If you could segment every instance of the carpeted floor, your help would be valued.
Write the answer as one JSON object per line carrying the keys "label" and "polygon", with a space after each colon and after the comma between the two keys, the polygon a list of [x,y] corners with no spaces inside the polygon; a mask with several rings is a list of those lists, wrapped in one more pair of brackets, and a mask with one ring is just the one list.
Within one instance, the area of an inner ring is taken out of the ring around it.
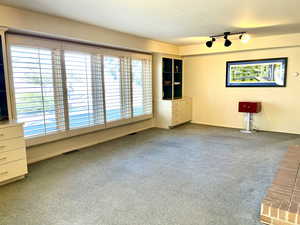
{"label": "carpeted floor", "polygon": [[61,156],[31,165],[29,176],[25,180],[0,187],[0,225],[259,225],[259,210],[260,202],[270,184],[279,162],[289,144],[300,144],[300,136],[277,133],[261,132],[251,135],[241,134],[238,130],[189,124],[170,130],[152,129],[101,144],[70,154]]}

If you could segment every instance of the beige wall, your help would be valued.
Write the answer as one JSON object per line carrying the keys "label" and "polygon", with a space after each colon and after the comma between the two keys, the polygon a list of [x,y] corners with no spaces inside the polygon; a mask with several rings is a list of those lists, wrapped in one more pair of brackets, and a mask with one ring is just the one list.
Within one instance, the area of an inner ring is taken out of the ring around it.
{"label": "beige wall", "polygon": [[151,119],[140,122],[114,128],[99,131],[66,139],[41,145],[34,146],[27,149],[27,155],[28,163],[32,163],[53,157],[67,152],[84,148],[93,145],[107,141],[127,135],[136,132],[151,128],[153,127],[153,120]]}
{"label": "beige wall", "polygon": [[61,38],[65,38],[97,44],[130,49],[149,52],[161,52],[171,54],[178,54],[178,47],[167,43],[156,41],[112,30],[67,19],[34,12],[14,8],[0,5],[0,26],[8,27],[11,30],[24,31],[24,32],[50,36]]}
{"label": "beige wall", "polygon": [[[300,134],[300,78],[293,75],[294,72],[300,72],[300,47],[292,47],[290,48],[280,48],[264,50],[256,50],[240,52],[185,57],[184,70],[185,68],[185,87],[186,95],[193,97],[193,122],[226,127],[242,128],[244,124],[244,115],[237,112],[237,105],[239,101],[262,101],[263,111],[255,117],[255,124],[258,129],[270,131],[293,133]],[[276,57],[288,57],[288,65],[287,88],[225,88],[226,61],[267,58],[273,58]]]}

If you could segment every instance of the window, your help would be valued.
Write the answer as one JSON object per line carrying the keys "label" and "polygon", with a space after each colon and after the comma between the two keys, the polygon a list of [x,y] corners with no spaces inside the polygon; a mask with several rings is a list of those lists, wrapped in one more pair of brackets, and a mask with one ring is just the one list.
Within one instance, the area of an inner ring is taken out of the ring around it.
{"label": "window", "polygon": [[105,56],[104,59],[104,64],[105,96],[106,116],[106,120],[108,121],[112,121],[121,119],[121,72],[120,59],[117,57]]}
{"label": "window", "polygon": [[8,35],[8,41],[10,52],[11,75],[13,79],[15,107],[14,114],[16,119],[20,122],[24,122],[25,138],[40,137],[49,135],[66,134],[70,136],[119,125],[150,118],[152,117],[152,93],[151,56],[147,55],[105,49],[77,44],[69,45],[63,42],[26,37],[18,35]]}
{"label": "window", "polygon": [[152,89],[151,66],[148,62],[147,60],[133,59],[132,62],[132,86],[133,94],[132,92],[133,100],[133,116],[138,116],[146,114],[151,114],[152,112]]}
{"label": "window", "polygon": [[11,49],[11,59],[15,92],[16,112],[17,120],[20,122],[24,122],[24,128],[25,136],[44,135],[59,131],[64,130],[64,107],[60,96],[62,96],[62,86],[60,73],[56,73],[56,67],[59,67],[60,61],[54,50],[47,49],[12,46]]}
{"label": "window", "polygon": [[142,115],[144,111],[143,98],[143,76],[142,72],[143,69],[142,60],[132,60],[132,75],[133,83],[132,81],[133,99],[133,116]]}
{"label": "window", "polygon": [[101,59],[96,57],[95,58],[92,65],[92,55],[83,53],[65,52],[64,57],[65,61],[66,79],[67,88],[68,104],[69,125],[70,129],[82,127],[86,127],[104,123],[103,111],[102,92]]}

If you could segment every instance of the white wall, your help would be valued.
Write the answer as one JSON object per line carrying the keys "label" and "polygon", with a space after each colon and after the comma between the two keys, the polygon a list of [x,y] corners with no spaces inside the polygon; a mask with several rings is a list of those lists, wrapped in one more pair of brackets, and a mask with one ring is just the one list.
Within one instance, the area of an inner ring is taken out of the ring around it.
{"label": "white wall", "polygon": [[[193,97],[193,122],[226,127],[242,128],[244,124],[244,115],[238,112],[237,106],[239,101],[262,101],[262,112],[255,117],[255,123],[258,129],[270,131],[293,133],[300,134],[300,77],[294,77],[292,72],[300,72],[300,47],[292,47],[290,48],[279,48],[228,53],[184,57],[185,81],[185,87],[186,95]],[[226,61],[254,59],[269,58],[275,58],[278,57],[288,57],[288,65],[287,88],[225,88],[226,65]]]}

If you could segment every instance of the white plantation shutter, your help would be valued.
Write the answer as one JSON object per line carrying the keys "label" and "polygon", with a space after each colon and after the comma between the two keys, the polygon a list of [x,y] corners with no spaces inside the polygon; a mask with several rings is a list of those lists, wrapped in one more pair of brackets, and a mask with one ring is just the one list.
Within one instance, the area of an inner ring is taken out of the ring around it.
{"label": "white plantation shutter", "polygon": [[104,56],[103,62],[104,70],[104,75],[105,97],[106,120],[108,122],[119,120],[122,118],[122,94],[121,89],[122,85],[121,80],[121,62],[119,57],[109,56]]}
{"label": "white plantation shutter", "polygon": [[102,129],[145,119],[152,118],[152,87],[151,56],[110,49],[103,49],[98,47],[72,43],[8,34],[9,61],[11,65],[10,72],[13,79],[15,107],[14,111],[15,118],[20,122],[25,122],[25,137],[32,137],[41,136],[36,143],[42,143],[48,139],[42,137],[53,133],[53,140]]}
{"label": "white plantation shutter", "polygon": [[152,115],[153,111],[153,106],[152,84],[152,61],[149,59],[143,59],[143,114],[148,115]]}
{"label": "white plantation shutter", "polygon": [[151,60],[145,59],[132,59],[132,88],[133,94],[132,92],[133,115],[134,117],[143,115],[152,114],[152,81],[151,64]]}
{"label": "white plantation shutter", "polygon": [[122,119],[127,119],[132,117],[132,110],[131,87],[131,61],[130,57],[121,57],[121,86],[122,106]]}
{"label": "white plantation shutter", "polygon": [[102,83],[101,64],[101,57],[94,56],[90,54],[85,53],[71,52],[66,51],[64,54],[65,67],[66,75],[66,79],[68,102],[68,114],[69,128],[72,129],[82,127],[87,127],[100,124],[104,124],[104,119]]}
{"label": "white plantation shutter", "polygon": [[92,58],[92,72],[93,78],[92,76],[93,99],[94,119],[94,124],[104,124],[105,122],[104,101],[104,87],[103,66],[103,56],[99,55],[93,55]]}
{"label": "white plantation shutter", "polygon": [[60,50],[56,49],[52,51],[52,62],[53,82],[53,87],[54,95],[55,109],[57,125],[58,130],[65,130],[66,128],[65,114],[66,112],[64,106],[64,91],[62,71],[61,58],[61,54]]}
{"label": "white plantation shutter", "polygon": [[24,130],[25,136],[31,136],[44,135],[55,132],[61,131],[65,129],[64,118],[64,105],[62,99],[62,83],[60,69],[60,57],[57,51],[44,48],[37,48],[21,46],[11,46],[10,50],[11,62],[13,77],[14,90],[15,90],[16,115],[18,122],[24,122]]}

